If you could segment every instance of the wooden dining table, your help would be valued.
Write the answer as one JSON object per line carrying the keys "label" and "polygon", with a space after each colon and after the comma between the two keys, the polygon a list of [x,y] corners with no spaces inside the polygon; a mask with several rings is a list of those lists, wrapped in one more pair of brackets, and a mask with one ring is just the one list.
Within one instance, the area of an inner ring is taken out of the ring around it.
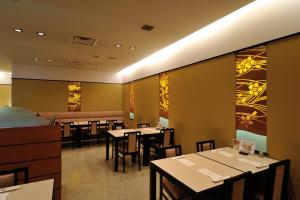
{"label": "wooden dining table", "polygon": [[10,191],[6,193],[0,193],[0,199],[2,198],[6,200],[52,200],[53,198],[53,191],[54,179],[51,179],[47,180],[35,182],[19,185],[17,189],[15,190]]}
{"label": "wooden dining table", "polygon": [[[167,178],[172,182],[189,191],[193,198],[196,199],[214,194],[222,188],[223,180],[243,173],[248,171],[252,172],[254,176],[262,175],[268,169],[269,165],[279,161],[268,157],[261,157],[257,155],[241,155],[238,150],[228,147],[211,150],[170,158],[162,159],[150,162],[150,200],[156,200],[156,172]],[[216,174],[223,179],[216,181],[207,174]]]}
{"label": "wooden dining table", "polygon": [[149,165],[150,155],[150,142],[149,142],[151,137],[155,137],[159,135],[160,134],[160,130],[155,127],[150,127],[146,128],[128,129],[112,130],[108,130],[106,136],[106,160],[109,160],[109,138],[111,138],[114,143],[115,149],[116,149],[114,157],[114,171],[118,172],[118,153],[117,148],[118,150],[119,141],[123,140],[124,138],[124,134],[125,132],[129,132],[140,131],[141,133],[142,142],[143,146],[143,165],[145,166]]}

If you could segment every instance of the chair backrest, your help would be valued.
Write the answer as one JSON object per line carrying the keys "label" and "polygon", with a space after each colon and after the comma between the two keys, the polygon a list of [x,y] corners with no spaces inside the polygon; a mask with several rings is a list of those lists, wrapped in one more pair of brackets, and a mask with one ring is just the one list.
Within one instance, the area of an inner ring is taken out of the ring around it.
{"label": "chair backrest", "polygon": [[268,177],[266,190],[264,199],[269,200],[283,200],[287,199],[287,185],[289,173],[290,163],[290,161],[291,160],[287,159],[282,161],[274,163],[269,166],[268,173]]}
{"label": "chair backrest", "polygon": [[72,136],[73,132],[72,133],[73,129],[73,122],[65,122],[67,123],[63,123],[63,135],[64,137],[68,137]]}
{"label": "chair backrest", "polygon": [[55,126],[56,118],[55,116],[51,118],[49,122],[49,126]]}
{"label": "chair backrest", "polygon": [[7,187],[11,186],[18,185],[19,175],[20,174],[24,173],[24,183],[28,183],[29,177],[29,171],[28,167],[24,167],[22,168],[18,168],[9,170],[1,171],[0,172],[0,188]]}
{"label": "chair backrest", "polygon": [[178,156],[182,155],[182,152],[181,145],[171,145],[173,146],[163,147],[162,150],[162,156],[160,157],[165,158],[166,158]]}
{"label": "chair backrest", "polygon": [[[136,131],[134,132],[128,132],[124,133],[124,140],[128,141],[126,142],[128,143],[124,142],[123,144],[124,146],[124,150],[125,148],[127,153],[131,153],[139,151],[140,147],[140,137],[141,133],[140,131]],[[126,147],[126,143],[127,145],[127,150]]]}
{"label": "chair backrest", "polygon": [[204,151],[208,150],[215,149],[215,141],[213,140],[205,140],[207,141],[202,141],[196,142],[196,144],[197,152]]}
{"label": "chair backrest", "polygon": [[150,123],[141,123],[137,125],[137,128],[145,128],[150,127]]}
{"label": "chair backrest", "polygon": [[88,123],[89,133],[92,135],[96,135],[98,132],[98,126],[100,123],[100,121],[89,121]]}
{"label": "chair backrest", "polygon": [[112,130],[116,130],[125,129],[126,127],[124,123],[116,123],[112,126]]}
{"label": "chair backrest", "polygon": [[252,186],[252,173],[250,172],[246,172],[244,173],[224,180],[224,197],[221,199],[228,200],[250,200],[252,189],[251,184]]}
{"label": "chair backrest", "polygon": [[161,129],[161,131],[160,131],[162,135],[161,144],[162,147],[168,147],[172,145],[173,143],[174,133],[174,129],[172,128],[167,128],[165,129]]}
{"label": "chair backrest", "polygon": [[116,122],[117,124],[117,120],[106,120],[106,122],[108,125],[108,130],[113,130],[112,127],[113,127]]}

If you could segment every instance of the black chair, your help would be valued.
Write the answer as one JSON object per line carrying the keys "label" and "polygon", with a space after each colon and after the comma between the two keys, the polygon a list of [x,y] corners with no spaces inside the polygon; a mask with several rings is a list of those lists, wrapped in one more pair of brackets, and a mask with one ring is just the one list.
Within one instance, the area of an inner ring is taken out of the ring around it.
{"label": "black chair", "polygon": [[[126,127],[124,123],[118,122],[120,123],[114,123],[113,127],[112,125],[112,130],[116,130],[125,129]],[[114,141],[112,141],[112,159],[114,155],[115,146],[114,145]]]}
{"label": "black chair", "polygon": [[88,121],[88,131],[87,135],[88,147],[89,145],[90,140],[96,137],[97,141],[100,147],[100,133],[99,131],[100,121]]}
{"label": "black chair", "polygon": [[159,157],[163,158],[167,158],[171,157],[178,156],[182,155],[182,150],[181,145],[171,145],[173,146],[163,147],[161,149],[161,156]]}
{"label": "black chair", "polygon": [[263,199],[264,200],[271,200],[275,199],[286,200],[287,198],[287,186],[289,173],[290,165],[290,161],[291,160],[287,159],[282,161],[274,163],[270,165],[268,170],[267,171],[267,182],[265,185],[265,187],[260,190],[256,191],[255,192],[255,199],[259,200]]}
{"label": "black chair", "polygon": [[[164,194],[164,190],[172,200],[189,199],[191,199],[189,191],[188,191],[181,187],[175,184],[165,177],[161,176],[160,177],[160,190],[159,199],[162,199],[163,196],[166,200],[167,199],[169,198]],[[162,147],[161,150],[162,154],[161,155],[162,158],[166,158],[178,156],[182,155],[181,145],[171,145],[173,146],[166,147]]]}
{"label": "black chair", "polygon": [[197,152],[209,150],[215,149],[215,141],[213,140],[205,140],[207,141],[202,141],[196,142],[196,144]]}
{"label": "black chair", "polygon": [[123,160],[123,172],[125,172],[125,160],[127,155],[131,155],[132,159],[133,160],[135,161],[136,156],[138,157],[138,161],[139,169],[139,171],[141,167],[140,160],[140,139],[141,133],[140,131],[136,131],[134,132],[130,132],[124,133],[124,138],[121,145],[118,148],[118,154]]}
{"label": "black chair", "polygon": [[69,142],[71,138],[72,145],[72,148],[74,148],[75,140],[75,134],[74,123],[72,122],[66,122],[62,124],[63,128],[62,129],[62,142]]}
{"label": "black chair", "polygon": [[150,123],[139,123],[137,126],[137,128],[145,128],[150,127]]}
{"label": "black chair", "polygon": [[159,158],[162,154],[163,148],[171,146],[174,144],[174,129],[172,128],[165,128],[167,129],[162,129],[161,128],[160,133],[156,141],[150,144],[150,146],[155,150],[150,150],[153,152],[159,156]]}
{"label": "black chair", "polygon": [[125,129],[126,127],[127,126],[123,123],[116,123],[112,126],[112,130],[114,130]]}
{"label": "black chair", "polygon": [[106,120],[106,124],[108,125],[108,130],[113,130],[112,127],[116,122],[117,124],[117,120]]}
{"label": "black chair", "polygon": [[101,144],[103,140],[103,136],[104,138],[106,133],[107,135],[107,131],[109,130],[109,124],[105,123],[101,123],[100,121],[99,128],[99,132],[100,142]]}
{"label": "black chair", "polygon": [[0,171],[0,188],[12,186],[20,184],[19,181],[20,174],[24,174],[24,183],[28,183],[29,181],[29,168],[27,167],[21,167],[23,168],[19,168],[8,170]]}
{"label": "black chair", "polygon": [[252,190],[252,174],[249,170],[249,172],[246,172],[237,176],[232,177],[224,180],[224,195],[222,199],[227,200],[252,200],[251,196]]}

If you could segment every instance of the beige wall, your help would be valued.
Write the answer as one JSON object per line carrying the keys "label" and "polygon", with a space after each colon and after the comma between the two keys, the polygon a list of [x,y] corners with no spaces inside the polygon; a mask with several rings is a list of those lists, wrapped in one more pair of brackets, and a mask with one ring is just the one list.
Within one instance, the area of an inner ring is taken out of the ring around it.
{"label": "beige wall", "polygon": [[[211,139],[215,139],[217,147],[232,145],[232,140],[235,136],[235,64],[234,53],[223,56],[169,72],[170,92],[170,103],[169,120],[170,127],[175,127],[175,142],[182,145],[184,153],[196,152],[195,142],[199,140]],[[299,151],[300,141],[298,124],[300,120],[299,114],[300,112],[300,95],[298,91],[300,86],[299,82],[300,68],[298,63],[300,48],[300,35],[286,38],[269,43],[267,47],[267,68],[268,100],[267,104],[268,108],[268,151],[272,157],[279,159],[291,158],[291,166],[290,195],[291,199],[300,199],[300,191],[296,190],[300,187],[300,160]],[[147,102],[152,95],[158,93],[158,75],[133,82],[141,89],[143,83],[147,83],[141,93],[136,93],[136,102]],[[152,99],[151,108],[156,111],[148,112],[142,112],[143,106],[136,106],[135,112],[148,117],[155,118],[158,114],[158,107],[153,105],[158,105],[158,98]],[[123,85],[123,108],[128,111],[129,99],[128,92],[129,88],[127,83]],[[148,88],[152,85],[157,88]]]}
{"label": "beige wall", "polygon": [[1,85],[0,83],[0,107],[6,105],[11,105],[11,85]]}
{"label": "beige wall", "polygon": [[300,108],[299,104],[300,100],[300,95],[299,91],[300,85],[299,81],[300,71],[299,59],[300,45],[300,35],[297,36],[280,40],[269,44],[267,54],[268,52],[268,72],[267,76],[268,90],[268,100],[267,104],[268,114],[268,147],[270,155],[279,159],[291,158],[291,164],[292,184],[295,194],[292,199],[300,199],[300,157],[299,153],[300,141],[299,132],[300,112]]}
{"label": "beige wall", "polygon": [[235,136],[235,123],[234,119],[235,115],[235,100],[234,96],[235,88],[235,81],[234,58],[234,54],[225,56],[195,64],[191,66],[172,71],[169,73],[170,91],[170,104],[169,119],[170,127],[175,127],[175,141],[182,145],[184,153],[196,152],[195,142],[199,140],[215,139],[217,146],[231,145],[232,140]]}
{"label": "beige wall", "polygon": [[123,106],[125,113],[125,121],[131,128],[137,127],[137,123],[150,123],[153,127],[157,123],[159,116],[158,118],[159,112],[158,114],[159,108],[159,79],[157,75],[144,79],[134,81],[135,95],[135,120],[129,120],[129,83],[123,85]]}
{"label": "beige wall", "polygon": [[117,111],[122,110],[122,85],[120,84],[116,84],[94,83],[89,83],[83,82],[82,84],[81,82],[82,90],[81,94],[82,92],[81,107],[82,111]]}
{"label": "beige wall", "polygon": [[34,80],[16,79],[12,79],[12,105],[15,106],[25,107],[26,108],[31,109],[37,112],[54,111],[67,111],[67,101],[68,97],[67,90],[67,82],[61,81]]}
{"label": "beige wall", "polygon": [[[19,79],[13,79],[12,84],[12,105],[17,106],[28,108],[33,110],[37,112],[46,112],[67,111],[67,103],[68,95],[67,82],[63,81],[34,80]],[[81,111],[89,111],[122,110],[122,88],[121,84],[114,84],[92,83],[82,83],[82,100]]]}

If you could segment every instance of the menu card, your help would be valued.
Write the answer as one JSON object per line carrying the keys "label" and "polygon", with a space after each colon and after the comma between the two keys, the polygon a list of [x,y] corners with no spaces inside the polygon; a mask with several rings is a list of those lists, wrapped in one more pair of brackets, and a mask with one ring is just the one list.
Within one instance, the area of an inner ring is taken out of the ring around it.
{"label": "menu card", "polygon": [[243,153],[250,154],[254,154],[256,143],[246,140],[242,139],[240,141],[239,147],[239,151]]}

